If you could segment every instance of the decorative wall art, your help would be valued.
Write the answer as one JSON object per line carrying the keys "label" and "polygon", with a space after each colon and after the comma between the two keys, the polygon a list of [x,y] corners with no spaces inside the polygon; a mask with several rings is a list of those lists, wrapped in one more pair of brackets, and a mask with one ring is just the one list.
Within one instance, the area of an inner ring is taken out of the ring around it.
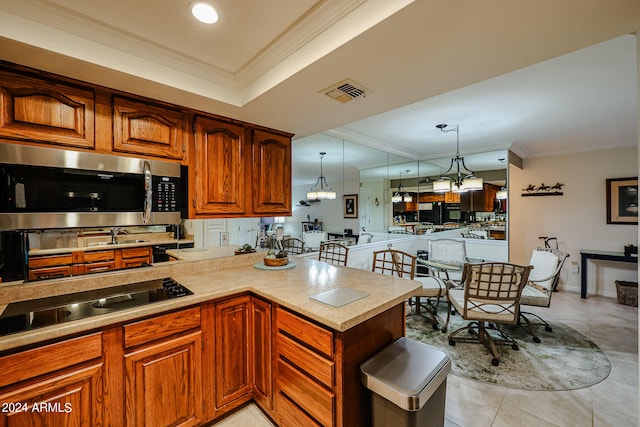
{"label": "decorative wall art", "polygon": [[539,196],[563,196],[562,187],[565,185],[558,182],[553,185],[546,185],[542,183],[538,186],[531,184],[526,188],[522,189],[523,193],[521,195],[522,197]]}
{"label": "decorative wall art", "polygon": [[350,195],[343,195],[343,218],[358,218],[358,194],[354,194]]}
{"label": "decorative wall art", "polygon": [[638,224],[638,177],[630,178],[618,178],[606,180],[606,197],[607,219],[607,224]]}

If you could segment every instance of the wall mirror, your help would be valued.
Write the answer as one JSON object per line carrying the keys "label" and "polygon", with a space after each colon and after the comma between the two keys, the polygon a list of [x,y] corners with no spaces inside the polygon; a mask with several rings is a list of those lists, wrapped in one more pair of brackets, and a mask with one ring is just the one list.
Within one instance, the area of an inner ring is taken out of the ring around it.
{"label": "wall mirror", "polygon": [[[321,223],[322,230],[337,234],[347,231],[356,234],[364,231],[376,233],[401,234],[405,231],[416,232],[416,224],[442,224],[447,221],[473,223],[485,221],[506,221],[507,200],[495,200],[495,195],[489,195],[487,203],[479,204],[479,192],[472,198],[468,195],[450,193],[434,195],[433,184],[450,166],[452,158],[442,158],[419,161],[323,134],[319,134],[296,140],[293,145],[293,214],[287,221],[284,232],[294,235],[302,233],[302,222]],[[465,163],[483,180],[485,187],[483,191],[499,191],[506,187],[508,159],[506,150],[465,155]],[[338,194],[335,200],[312,201],[306,200],[306,193],[316,182],[320,174],[320,152],[327,153],[323,156],[322,173],[327,183]],[[344,217],[343,196],[357,195],[357,218]],[[472,199],[477,202],[470,206]]]}

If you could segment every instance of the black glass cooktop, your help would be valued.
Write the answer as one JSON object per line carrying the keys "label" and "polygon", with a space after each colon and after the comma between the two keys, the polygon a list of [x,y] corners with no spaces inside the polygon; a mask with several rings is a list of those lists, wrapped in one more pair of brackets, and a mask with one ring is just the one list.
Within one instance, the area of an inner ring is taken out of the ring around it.
{"label": "black glass cooktop", "polygon": [[19,302],[9,304],[0,316],[0,336],[81,319],[170,299],[194,294],[192,292],[171,278],[163,278],[110,288]]}

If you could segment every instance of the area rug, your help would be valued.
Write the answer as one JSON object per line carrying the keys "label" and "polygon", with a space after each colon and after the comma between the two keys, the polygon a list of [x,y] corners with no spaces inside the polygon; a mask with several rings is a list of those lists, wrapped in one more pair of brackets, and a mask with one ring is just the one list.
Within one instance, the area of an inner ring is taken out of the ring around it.
{"label": "area rug", "polygon": [[[492,357],[484,345],[473,343],[456,343],[455,347],[448,344],[447,334],[440,331],[434,331],[430,322],[419,314],[407,317],[407,337],[431,345],[450,354],[452,361],[452,374],[469,379],[510,388],[529,390],[572,390],[591,386],[600,382],[609,375],[611,366],[607,357],[596,344],[574,329],[561,323],[550,323],[554,332],[546,332],[542,326],[537,332],[543,342],[537,344],[532,341],[532,337],[518,326],[508,326],[503,329],[518,342],[519,350],[515,351],[508,345],[497,346],[500,356],[500,366],[492,366],[491,361]],[[453,331],[467,323],[459,315],[455,315],[450,322],[449,331]],[[446,307],[444,313],[440,313],[443,325],[446,318]]]}

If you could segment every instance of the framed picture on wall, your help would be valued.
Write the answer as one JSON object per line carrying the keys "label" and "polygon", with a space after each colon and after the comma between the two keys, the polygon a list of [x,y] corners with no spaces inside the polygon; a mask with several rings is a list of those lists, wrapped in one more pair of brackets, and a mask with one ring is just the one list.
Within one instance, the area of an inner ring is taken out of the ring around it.
{"label": "framed picture on wall", "polygon": [[343,218],[358,218],[358,194],[354,194],[350,195],[343,195]]}
{"label": "framed picture on wall", "polygon": [[626,178],[606,179],[606,185],[607,220],[607,224],[638,224],[638,177]]}

